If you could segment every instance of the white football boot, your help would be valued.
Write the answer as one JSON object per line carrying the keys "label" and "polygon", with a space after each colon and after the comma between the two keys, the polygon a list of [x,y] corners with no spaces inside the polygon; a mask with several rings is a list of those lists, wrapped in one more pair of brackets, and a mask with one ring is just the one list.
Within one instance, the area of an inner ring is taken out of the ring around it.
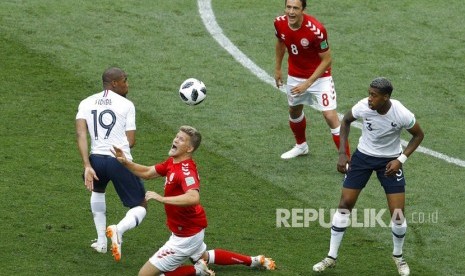
{"label": "white football boot", "polygon": [[399,275],[403,276],[407,276],[410,274],[410,270],[408,265],[407,263],[402,256],[400,257],[394,257],[393,255],[393,259],[397,267]]}
{"label": "white football boot", "polygon": [[317,272],[321,272],[325,270],[327,268],[334,268],[336,265],[336,260],[330,257],[325,257],[322,261],[318,263],[313,266],[313,271]]}
{"label": "white football boot", "polygon": [[258,256],[252,257],[252,260],[251,267],[262,268],[268,270],[275,270],[276,268],[276,266],[275,261],[270,258],[263,256],[265,255],[260,255]]}
{"label": "white football boot", "polygon": [[108,238],[111,238],[112,244],[112,249],[111,247],[113,258],[114,256],[115,261],[119,262],[121,259],[121,239],[119,238],[116,225],[109,225],[106,230],[106,234]]}
{"label": "white football boot", "polygon": [[206,261],[202,259],[199,259],[194,265],[196,271],[196,275],[205,276],[215,276],[215,275],[214,271],[210,270],[207,265]]}
{"label": "white football boot", "polygon": [[92,241],[91,248],[92,248],[96,251],[100,253],[106,253],[107,251],[107,244],[102,244],[97,242],[97,239],[96,239]]}
{"label": "white football boot", "polygon": [[307,143],[303,143],[305,144],[297,145],[297,144],[290,150],[282,154],[281,157],[283,159],[289,159],[294,158],[301,155],[305,155],[308,154],[308,150],[309,151]]}

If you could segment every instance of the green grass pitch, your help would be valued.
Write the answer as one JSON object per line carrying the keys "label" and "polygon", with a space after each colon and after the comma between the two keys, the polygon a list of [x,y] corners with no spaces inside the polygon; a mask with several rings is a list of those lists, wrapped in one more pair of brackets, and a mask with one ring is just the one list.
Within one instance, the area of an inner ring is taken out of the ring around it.
{"label": "green grass pitch", "polygon": [[[211,36],[202,20],[197,1],[111,1],[5,0],[0,3],[0,110],[1,115],[0,200],[0,275],[133,275],[168,237],[162,205],[151,203],[145,221],[136,229],[125,234],[122,263],[115,263],[110,254],[98,254],[89,247],[95,235],[88,193],[80,178],[82,167],[75,141],[74,122],[78,104],[86,96],[101,90],[101,74],[106,67],[119,65],[129,73],[130,97],[137,109],[137,144],[133,151],[136,162],[151,164],[165,159],[173,136],[181,124],[193,125],[202,132],[204,140],[196,155],[202,182],[201,200],[209,219],[206,241],[209,248],[225,248],[252,255],[267,254],[276,260],[279,270],[272,272],[251,270],[245,267],[211,267],[220,275],[312,275],[311,269],[328,251],[330,230],[315,223],[299,228],[276,227],[276,210],[302,208],[328,211],[338,205],[342,175],[336,172],[337,154],[321,114],[306,108],[310,152],[308,156],[285,161],[278,157],[294,144],[287,120],[287,103],[284,95],[243,66]],[[446,5],[439,1],[308,1],[308,11],[326,24],[333,55],[333,74],[338,94],[338,111],[343,114],[358,100],[367,95],[367,85],[376,75],[391,78],[395,88],[393,95],[413,111],[425,132],[424,148],[447,158],[448,162],[434,155],[417,152],[406,162],[408,231],[403,253],[414,275],[462,275],[465,267],[460,258],[465,250],[463,235],[465,216],[463,211],[465,146],[463,138],[465,90],[464,1],[450,0]],[[215,0],[211,2],[216,22],[231,43],[269,76],[274,75],[274,17],[283,13],[284,3],[280,0]],[[353,227],[346,232],[336,267],[324,275],[397,275],[391,256],[392,248],[390,228]],[[201,105],[190,107],[182,103],[176,91],[182,81],[190,76],[202,80],[208,88],[207,98]],[[374,177],[360,197],[357,209],[386,209],[386,197]],[[111,186],[107,193],[107,223],[116,223],[126,212]],[[146,181],[146,188],[162,191],[163,180]],[[352,148],[356,146],[360,131],[354,128],[350,136]]]}

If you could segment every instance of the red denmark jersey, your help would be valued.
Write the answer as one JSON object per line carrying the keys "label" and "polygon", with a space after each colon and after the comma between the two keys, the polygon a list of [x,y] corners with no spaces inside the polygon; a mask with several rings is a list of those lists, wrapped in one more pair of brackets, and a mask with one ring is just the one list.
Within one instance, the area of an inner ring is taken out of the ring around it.
{"label": "red denmark jersey", "polygon": [[[309,78],[320,64],[321,60],[318,54],[325,52],[330,48],[327,39],[327,35],[325,27],[316,19],[308,14],[304,14],[303,22],[301,26],[298,30],[292,30],[288,24],[288,19],[286,15],[277,17],[274,22],[275,34],[280,41],[284,42],[288,51],[288,75],[299,78]],[[331,76],[331,70],[329,67],[321,77]]]}
{"label": "red denmark jersey", "polygon": [[[195,162],[191,159],[183,161],[179,163],[173,163],[173,158],[171,157],[162,163],[156,164],[155,168],[158,174],[166,177],[165,181],[164,192],[164,197],[181,195],[191,189],[200,189],[199,178]],[[180,237],[187,237],[195,235],[203,229],[207,227],[207,220],[205,212],[203,208],[200,204],[192,206],[177,206],[168,204],[164,204],[167,217],[167,224],[171,232]]]}

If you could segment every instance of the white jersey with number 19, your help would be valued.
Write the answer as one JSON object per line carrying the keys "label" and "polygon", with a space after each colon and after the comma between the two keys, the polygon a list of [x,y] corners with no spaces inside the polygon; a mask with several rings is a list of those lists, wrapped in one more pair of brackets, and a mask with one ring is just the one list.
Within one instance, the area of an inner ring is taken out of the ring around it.
{"label": "white jersey with number 19", "polygon": [[130,151],[129,142],[126,135],[126,131],[136,130],[135,117],[135,108],[133,103],[124,97],[110,90],[106,90],[92,95],[81,101],[77,112],[76,119],[86,119],[88,129],[91,139],[91,154],[113,155],[110,150],[113,145],[122,149],[128,159],[133,160]]}

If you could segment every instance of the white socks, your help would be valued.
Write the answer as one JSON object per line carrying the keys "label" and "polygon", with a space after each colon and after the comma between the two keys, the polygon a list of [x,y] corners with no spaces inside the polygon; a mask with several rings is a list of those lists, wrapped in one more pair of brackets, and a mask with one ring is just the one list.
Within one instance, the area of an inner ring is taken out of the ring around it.
{"label": "white socks", "polygon": [[340,126],[334,129],[330,129],[333,136],[334,135],[339,136],[340,134]]}
{"label": "white socks", "polygon": [[90,200],[91,209],[98,237],[97,243],[101,244],[107,244],[106,231],[106,210],[105,193],[92,192]]}
{"label": "white socks", "polygon": [[208,264],[214,264],[215,260],[215,251],[213,250],[209,250],[208,253]]}
{"label": "white socks", "polygon": [[[98,237],[97,242],[101,244],[107,244],[106,229],[106,210],[105,193],[92,192],[90,200],[91,209]],[[137,206],[132,208],[127,212],[125,217],[117,224],[118,234],[121,241],[123,233],[138,226],[146,216],[146,209],[141,206]]]}
{"label": "white socks", "polygon": [[121,238],[126,231],[134,228],[140,224],[145,217],[146,215],[146,209],[141,206],[137,206],[132,208],[126,213],[126,215],[117,225],[119,239],[122,240]]}
{"label": "white socks", "polygon": [[343,214],[338,211],[337,210],[333,217],[332,221],[331,234],[330,245],[330,249],[328,255],[329,256],[335,259],[337,258],[338,252],[339,247],[342,241],[343,236],[346,228],[350,225],[350,219],[349,221],[350,214]]}
{"label": "white socks", "polygon": [[[328,255],[329,256],[335,259],[337,258],[338,252],[345,230],[350,224],[350,219],[349,221],[350,214],[343,214],[338,211],[337,210],[333,217],[331,230],[330,249]],[[402,224],[397,224],[393,221],[391,227],[392,231],[393,245],[393,256],[401,256],[407,228],[407,223],[405,219]]]}
{"label": "white socks", "polygon": [[405,219],[404,218],[404,222],[401,224],[397,224],[394,222],[392,222],[392,226],[391,227],[392,231],[393,243],[394,247],[393,248],[393,256],[398,256],[402,255],[403,244],[405,239],[405,236],[407,228],[407,223]]}

